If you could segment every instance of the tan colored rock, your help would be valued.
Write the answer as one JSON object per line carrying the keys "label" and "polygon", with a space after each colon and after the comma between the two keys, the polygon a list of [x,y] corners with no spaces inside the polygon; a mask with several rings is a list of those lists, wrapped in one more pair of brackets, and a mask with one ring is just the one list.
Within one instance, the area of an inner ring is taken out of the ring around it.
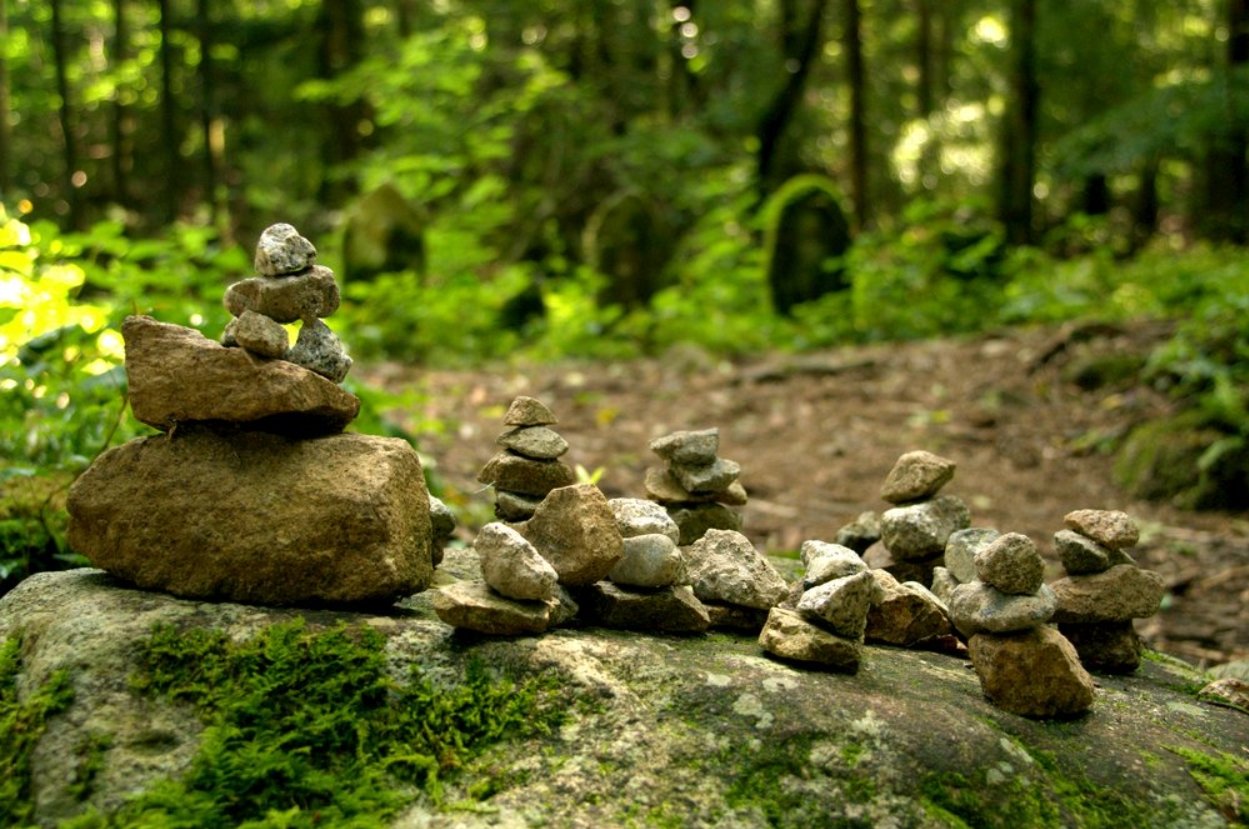
{"label": "tan colored rock", "polygon": [[824,582],[804,592],[797,605],[798,611],[811,620],[822,625],[839,636],[856,639],[863,637],[875,589],[875,581],[871,573],[865,571]]}
{"label": "tan colored rock", "polygon": [[232,320],[227,326],[222,338],[223,345],[237,345],[258,356],[272,358],[284,358],[290,346],[289,335],[283,326],[269,318],[251,311],[245,311],[241,316]]}
{"label": "tan colored rock", "polygon": [[648,588],[664,587],[679,583],[685,579],[684,559],[680,550],[669,536],[656,533],[625,538],[623,542],[623,556],[609,573],[610,580],[616,584]]}
{"label": "tan colored rock", "polygon": [[880,493],[882,499],[891,503],[900,504],[933,497],[947,483],[952,479],[956,470],[956,463],[924,450],[918,450],[903,454],[895,463],[882,486]]}
{"label": "tan colored rock", "polygon": [[70,545],[100,568],[139,586],[180,596],[282,605],[388,601],[423,590],[432,578],[431,529],[428,496],[417,454],[404,440],[347,434],[295,441],[265,432],[240,432],[224,436],[202,427],[185,427],[173,435],[138,439],[102,454],[72,486],[68,500]]}
{"label": "tan colored rock", "polygon": [[1064,523],[1068,529],[1078,532],[1109,548],[1119,550],[1126,549],[1136,545],[1139,540],[1139,529],[1133,519],[1125,513],[1120,511],[1085,509],[1070,512],[1064,518]]}
{"label": "tan colored rock", "polygon": [[1043,582],[1044,563],[1033,541],[1026,535],[1019,533],[1008,533],[998,537],[981,549],[974,557],[974,564],[979,579],[1004,593],[1015,595],[1033,595]]}
{"label": "tan colored rock", "polygon": [[1055,549],[1058,554],[1064,569],[1068,575],[1085,575],[1103,572],[1113,566],[1119,564],[1137,564],[1127,552],[1107,547],[1088,537],[1072,530],[1062,530],[1054,534],[1053,539]]}
{"label": "tan colored rock", "polygon": [[687,585],[666,587],[655,590],[625,587],[606,581],[590,585],[578,594],[583,608],[583,615],[587,621],[614,629],[676,633],[699,633],[708,629],[710,622],[707,611]]}
{"label": "tan colored rock", "polygon": [[1225,677],[1209,683],[1198,692],[1198,698],[1206,702],[1233,708],[1249,714],[1249,681],[1233,677]]}
{"label": "tan colored rock", "polygon": [[478,482],[492,485],[498,490],[504,490],[523,495],[544,496],[555,489],[572,485],[576,480],[573,470],[560,460],[537,460],[526,458],[504,450],[492,457],[478,474]]}
{"label": "tan colored rock", "polygon": [[762,609],[767,609],[779,603],[788,592],[788,586],[776,569],[741,533],[730,530],[709,529],[700,540],[684,548],[686,571],[696,595],[702,600],[732,604]]}
{"label": "tan colored rock", "polygon": [[1081,664],[1075,649],[1054,627],[1042,626],[1011,635],[975,635],[969,641],[969,654],[986,697],[1000,708],[1022,716],[1037,718],[1070,718],[1084,713],[1092,704],[1095,692],[1093,680]]}
{"label": "tan colored rock", "polygon": [[914,582],[899,583],[884,571],[871,571],[881,590],[867,613],[865,635],[867,641],[905,647],[912,647],[933,639],[953,634],[953,627],[941,600],[922,585]]}
{"label": "tan colored rock", "polygon": [[719,447],[719,431],[716,427],[703,430],[675,432],[652,440],[649,445],[653,452],[670,463],[703,466],[715,463]]}
{"label": "tan colored rock", "polygon": [[757,636],[766,622],[770,611],[753,608],[708,602],[702,602],[709,616],[711,628],[741,631]]}
{"label": "tan colored rock", "polygon": [[439,588],[433,595],[433,609],[442,621],[454,627],[492,635],[515,636],[542,633],[551,625],[551,603],[540,601],[523,601],[506,598],[494,591],[483,581],[460,581]]}
{"label": "tan colored rock", "polygon": [[544,426],[530,426],[511,429],[499,435],[495,442],[500,446],[527,458],[542,460],[552,460],[560,457],[567,452],[569,446],[566,440],[556,432]]}
{"label": "tan colored rock", "polygon": [[130,316],[123,322],[130,405],[136,419],[165,432],[176,425],[204,421],[218,421],[252,425],[306,435],[339,432],[357,416],[359,399],[321,376],[286,361],[258,358],[241,349],[224,347],[190,328],[162,323],[146,316]]}
{"label": "tan colored rock", "polygon": [[509,492],[505,490],[496,490],[495,507],[495,516],[501,520],[508,522],[518,522],[528,520],[541,502],[543,496],[533,496]]}
{"label": "tan colored rock", "polygon": [[1101,573],[1079,576],[1069,576],[1054,582],[1051,586],[1057,598],[1057,608],[1052,619],[1057,623],[1078,623],[1123,621],[1135,618],[1146,618],[1155,614],[1165,593],[1165,584],[1158,574],[1129,564],[1119,564]]}
{"label": "tan colored rock", "polygon": [[623,555],[623,539],[617,527],[615,517],[604,495],[592,484],[580,484],[552,490],[534,512],[534,516],[518,528],[559,574],[559,583],[571,586],[591,584],[605,578]]}
{"label": "tan colored rock", "polygon": [[837,636],[807,621],[796,611],[773,606],[759,638],[759,644],[766,652],[785,660],[818,665],[849,673],[856,673],[862,660],[862,647],[858,641]]}
{"label": "tan colored rock", "polygon": [[719,503],[734,506],[744,505],[748,500],[748,493],[739,481],[734,481],[721,491],[704,493],[694,493],[686,489],[668,469],[659,467],[650,467],[645,471],[644,486],[648,497],[661,503],[687,505]]}
{"label": "tan colored rock", "polygon": [[259,313],[280,323],[284,323],[328,317],[336,311],[340,302],[340,293],[332,271],[322,266],[314,266],[305,273],[290,276],[252,277],[230,285],[224,296],[225,307],[234,316],[241,316],[243,312],[249,310]]}
{"label": "tan colored rock", "polygon": [[528,427],[535,426],[548,426],[557,424],[558,420],[547,406],[534,398],[526,396],[519,396],[513,400],[504,416],[504,424],[510,426]]}

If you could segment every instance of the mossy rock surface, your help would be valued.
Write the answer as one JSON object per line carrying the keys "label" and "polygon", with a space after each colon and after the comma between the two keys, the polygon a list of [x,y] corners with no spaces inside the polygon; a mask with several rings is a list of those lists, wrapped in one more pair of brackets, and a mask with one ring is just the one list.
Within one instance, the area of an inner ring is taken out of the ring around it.
{"label": "mossy rock surface", "polygon": [[[855,677],[800,669],[765,657],[752,638],[725,634],[668,637],[590,629],[562,629],[537,638],[485,639],[453,632],[430,615],[425,595],[383,614],[288,610],[186,601],[125,588],[98,571],[81,570],[34,576],[0,602],[0,638],[22,637],[18,696],[31,694],[65,670],[75,697],[64,711],[51,717],[31,756],[34,817],[52,826],[90,807],[101,822],[127,799],[187,773],[206,739],[203,713],[190,702],[141,692],[142,655],[156,624],[182,631],[222,631],[230,641],[244,641],[297,619],[306,631],[373,631],[395,681],[416,669],[432,682],[453,687],[471,662],[522,685],[536,677],[562,710],[549,732],[510,732],[440,773],[437,788],[396,785],[400,803],[373,817],[358,814],[353,825],[482,826],[1221,826],[1245,818],[1235,797],[1249,794],[1243,747],[1249,744],[1249,717],[1238,711],[1199,702],[1194,694],[1207,678],[1182,663],[1153,654],[1133,677],[1099,677],[1098,697],[1089,715],[1067,723],[1026,720],[996,709],[985,700],[968,663],[944,654],[872,647]],[[285,803],[257,825],[313,825],[312,815]],[[549,715],[550,697],[535,707],[535,719]],[[91,786],[82,785],[83,769],[91,766]]]}
{"label": "mossy rock surface", "polygon": [[1249,506],[1249,445],[1221,453],[1206,462],[1202,461],[1211,447],[1229,438],[1226,434],[1206,424],[1199,412],[1186,412],[1175,416],[1146,422],[1133,429],[1118,452],[1113,470],[1117,481],[1130,495],[1151,500],[1170,501],[1185,509],[1243,509]]}

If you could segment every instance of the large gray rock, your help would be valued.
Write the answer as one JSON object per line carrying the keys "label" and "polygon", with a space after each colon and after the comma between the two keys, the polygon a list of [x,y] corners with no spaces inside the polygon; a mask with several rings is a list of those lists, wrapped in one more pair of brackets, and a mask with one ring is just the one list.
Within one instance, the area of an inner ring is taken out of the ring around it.
{"label": "large gray rock", "polygon": [[551,607],[555,602],[519,600],[506,597],[493,590],[484,581],[458,581],[439,588],[433,595],[433,609],[441,620],[452,627],[491,635],[512,636],[539,634],[551,625]]}
{"label": "large gray rock", "polygon": [[954,496],[939,496],[932,500],[886,510],[881,517],[882,540],[894,556],[907,562],[937,556],[942,553],[951,534],[970,525],[970,512],[962,500]]}
{"label": "large gray rock", "polygon": [[527,458],[542,460],[553,460],[562,456],[568,451],[569,446],[566,440],[556,432],[544,426],[533,426],[529,427],[517,427],[501,434],[495,441],[498,445]]}
{"label": "large gray rock", "polygon": [[695,543],[684,548],[687,575],[697,596],[702,600],[765,609],[772,607],[784,598],[788,590],[785,580],[768,560],[758,552],[747,538],[737,531],[712,529]]}
{"label": "large gray rock", "polygon": [[286,360],[316,373],[335,383],[341,383],[352,366],[353,362],[346,352],[340,340],[327,325],[316,318],[303,322],[294,346],[285,355]]}
{"label": "large gray rock", "polygon": [[808,589],[831,580],[867,571],[867,565],[855,551],[842,545],[813,540],[803,542],[800,548],[800,558],[804,563],[806,568],[803,577],[803,587]]}
{"label": "large gray rock", "polygon": [[605,581],[581,589],[577,595],[583,609],[582,617],[588,622],[615,629],[667,633],[701,633],[708,629],[710,622],[707,611],[687,585],[665,587],[657,590],[645,590],[623,586]]}
{"label": "large gray rock", "polygon": [[130,406],[136,419],[165,432],[179,424],[208,421],[248,424],[306,435],[339,432],[358,415],[360,400],[325,378],[284,360],[264,360],[239,349],[225,347],[186,327],[161,323],[147,316],[129,316],[123,323]]}
{"label": "large gray rock", "polygon": [[505,597],[520,600],[544,600],[554,597],[557,587],[558,575],[555,570],[520,533],[510,526],[495,522],[483,526],[474,540],[474,546],[480,557],[482,575],[487,585]]}
{"label": "large gray rock", "polygon": [[227,288],[224,298],[225,307],[236,318],[249,310],[260,314],[280,323],[292,323],[300,320],[309,321],[330,316],[339,308],[340,293],[332,271],[325,267],[313,266],[307,273],[283,277],[252,277],[233,284]]}
{"label": "large gray rock", "polygon": [[592,484],[582,484],[554,489],[539,505],[532,518],[519,527],[520,531],[555,569],[561,584],[572,586],[591,584],[607,577],[623,555],[623,540],[617,527],[615,517],[604,495]]}
{"label": "large gray rock", "polygon": [[949,605],[950,619],[963,635],[968,637],[980,632],[1007,633],[1025,630],[1045,623],[1053,617],[1057,602],[1053,590],[1047,585],[1042,585],[1036,595],[1024,596],[1006,594],[982,582],[976,581],[954,588]]}
{"label": "large gray rock", "polygon": [[[1006,714],[987,701],[966,661],[939,653],[870,647],[857,676],[841,676],[766,657],[754,639],[728,635],[674,639],[592,628],[551,630],[539,637],[474,639],[457,636],[424,605],[399,615],[306,611],[185,600],[121,587],[100,571],[80,571],[33,575],[0,601],[0,640],[23,633],[17,696],[26,700],[51,676],[65,669],[74,694],[71,706],[30,737],[32,822],[56,826],[91,806],[108,818],[125,799],[185,774],[202,745],[203,724],[188,704],[142,694],[130,682],[141,670],[140,647],[157,624],[191,632],[215,630],[242,641],[274,624],[303,618],[311,632],[346,624],[352,633],[371,628],[384,637],[389,675],[402,682],[415,671],[452,690],[470,664],[556,690],[566,719],[549,734],[496,744],[485,758],[439,773],[440,799],[422,798],[397,785],[409,802],[397,815],[357,815],[355,824],[438,829],[537,826],[683,825],[691,828],[843,825],[935,827],[955,822],[987,827],[1094,824],[1113,814],[1117,823],[1148,829],[1225,825],[1227,817],[1193,778],[1186,758],[1168,745],[1212,764],[1249,746],[1249,718],[1237,710],[1200,701],[1194,694],[1209,678],[1178,661],[1153,653],[1135,675],[1104,680],[1090,715],[1075,726],[1055,727]],[[83,747],[102,742],[91,787],[83,786]],[[271,756],[298,771],[306,760],[274,745]],[[447,558],[473,558],[471,549],[450,549]],[[287,812],[300,804],[275,801],[273,812]],[[820,634],[793,612],[778,614]],[[352,699],[344,698],[345,716],[353,718]]]}
{"label": "large gray rock", "polygon": [[954,477],[956,466],[954,462],[923,450],[917,450],[901,455],[888,474],[880,492],[881,498],[891,503],[899,504],[931,498]]}
{"label": "large gray rock", "polygon": [[138,439],[105,452],[75,482],[68,495],[70,545],[104,570],[139,586],[184,596],[273,604],[389,601],[424,589],[432,578],[431,529],[428,494],[417,454],[404,440],[347,434],[298,441],[263,432],[241,432],[224,436],[206,428],[185,427],[173,435]]}
{"label": "large gray rock", "polygon": [[1124,621],[1136,618],[1146,618],[1155,614],[1165,593],[1165,584],[1157,573],[1128,564],[1119,564],[1101,573],[1081,576],[1069,576],[1054,582],[1051,586],[1057,598],[1057,608],[1053,618],[1056,623],[1079,623]]}
{"label": "large gray rock", "polygon": [[759,645],[768,653],[785,660],[815,665],[853,674],[858,670],[862,659],[862,646],[860,640],[836,635],[812,623],[795,611],[779,607],[772,607],[759,637]]}

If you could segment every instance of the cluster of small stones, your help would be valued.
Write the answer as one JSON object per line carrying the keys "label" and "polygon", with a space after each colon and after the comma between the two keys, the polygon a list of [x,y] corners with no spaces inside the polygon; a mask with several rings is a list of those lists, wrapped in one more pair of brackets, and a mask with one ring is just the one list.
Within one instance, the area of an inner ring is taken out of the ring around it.
{"label": "cluster of small stones", "polygon": [[534,398],[522,396],[513,401],[504,416],[504,423],[508,428],[495,440],[502,450],[489,460],[478,475],[479,482],[493,487],[495,492],[495,516],[502,521],[512,523],[526,521],[532,518],[539,504],[553,490],[574,484],[574,471],[560,459],[569,449],[567,441],[550,427],[558,422],[548,407]]}
{"label": "cluster of small stones", "polygon": [[[336,383],[341,383],[353,363],[341,342],[322,320],[335,312],[340,304],[340,293],[332,271],[315,263],[316,248],[291,225],[282,223],[270,226],[261,234],[253,263],[258,275],[230,285],[225,294],[224,304],[233,317],[222,334],[222,344],[228,347],[240,347],[260,357],[283,359],[313,371]],[[301,325],[295,344],[291,347],[285,324],[299,321]]]}
{"label": "cluster of small stones", "polygon": [[943,566],[946,546],[951,535],[970,526],[970,512],[965,503],[956,496],[939,494],[941,489],[953,478],[956,466],[953,462],[926,451],[918,450],[900,456],[881,487],[881,498],[894,505],[880,515],[880,542],[864,554],[873,569],[883,569],[902,582],[912,581],[931,586],[936,568]]}
{"label": "cluster of small stones", "polygon": [[1139,667],[1142,645],[1131,621],[1135,618],[1145,618],[1155,613],[1164,594],[1164,583],[1156,573],[1139,568],[1128,552],[1139,540],[1138,528],[1129,516],[1119,511],[1077,510],[1064,517],[1065,529],[1055,534],[1054,544],[1067,575],[1052,585],[1058,605],[1053,619],[1076,648],[1084,665],[1092,670],[1114,673],[1129,673]]}
{"label": "cluster of small stones", "polygon": [[651,467],[646,470],[644,487],[649,498],[663,505],[679,527],[679,544],[684,546],[694,544],[710,529],[740,531],[742,526],[741,515],[730,507],[743,507],[747,502],[747,492],[738,480],[741,470],[736,462],[718,457],[719,445],[719,430],[713,428],[694,431],[680,431],[653,440],[649,448],[666,463],[661,467]]}

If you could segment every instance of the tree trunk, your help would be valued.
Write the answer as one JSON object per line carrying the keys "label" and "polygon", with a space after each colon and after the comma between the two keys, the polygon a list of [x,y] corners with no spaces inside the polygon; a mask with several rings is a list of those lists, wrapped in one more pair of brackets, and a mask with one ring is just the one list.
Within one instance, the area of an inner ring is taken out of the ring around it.
{"label": "tree trunk", "polygon": [[1012,58],[1011,95],[1003,120],[1000,144],[998,217],[1005,227],[1007,240],[1013,244],[1030,244],[1034,241],[1033,220],[1033,195],[1040,92],[1036,78],[1035,25],[1036,0],[1012,0],[1010,25]]}
{"label": "tree trunk", "polygon": [[[0,49],[0,204],[11,196],[10,189],[12,184],[10,170],[12,149],[11,140],[11,132],[9,124],[10,102],[9,92],[10,86],[7,61],[4,50]],[[8,23],[7,0],[0,0],[0,43],[8,43]]]}
{"label": "tree trunk", "polygon": [[216,113],[213,56],[213,24],[208,0],[196,0],[196,23],[197,35],[200,45],[200,61],[199,68],[200,90],[199,115],[202,140],[204,147],[204,197],[209,206],[211,222],[216,226],[219,215],[218,185],[219,181],[219,166],[217,140],[214,134],[214,122]]}
{"label": "tree trunk", "polygon": [[[1203,232],[1215,240],[1246,244],[1249,240],[1249,131],[1238,125],[1229,99],[1226,122],[1231,127],[1218,130],[1211,137],[1211,145],[1206,155],[1206,199]],[[1229,34],[1227,52],[1228,94],[1230,98],[1238,73],[1249,67],[1249,0],[1227,0],[1227,29]]]}
{"label": "tree trunk", "polygon": [[[111,171],[114,200],[123,205],[130,204],[128,176],[132,166],[132,161],[127,132],[128,113],[120,95],[115,95],[111,106],[109,130],[111,149]],[[129,31],[124,0],[113,0],[114,30],[110,59],[113,73],[119,73],[128,57]]]}
{"label": "tree trunk", "polygon": [[847,73],[850,89],[850,121],[849,126],[851,158],[851,192],[853,201],[856,230],[861,230],[867,226],[870,220],[870,204],[868,190],[868,156],[866,122],[866,86],[864,66],[860,8],[858,0],[846,0],[845,45],[847,60]]}
{"label": "tree trunk", "polygon": [[1160,162],[1155,158],[1150,158],[1140,170],[1140,181],[1133,206],[1133,247],[1138,248],[1144,245],[1153,235],[1157,228],[1159,212],[1159,201],[1157,183]]}
{"label": "tree trunk", "polygon": [[937,50],[933,41],[937,38],[933,4],[937,0],[917,0],[918,19],[917,24],[916,59],[918,74],[916,99],[917,103],[916,119],[925,124],[926,138],[918,164],[918,169],[921,188],[926,190],[935,188],[939,169],[939,143],[932,127],[932,118],[935,108],[937,81]]}
{"label": "tree trunk", "polygon": [[[321,78],[331,80],[355,67],[363,57],[364,26],[361,0],[322,0],[318,23],[320,45],[319,52],[319,73]],[[355,191],[355,187],[350,183],[336,179],[332,174],[334,169],[356,158],[362,149],[359,127],[366,114],[363,102],[358,100],[343,104],[327,104],[329,138],[323,144],[322,159],[327,173],[322,180],[319,196],[326,207],[335,204]]]}
{"label": "tree trunk", "polygon": [[782,33],[786,74],[785,83],[764,112],[757,130],[759,145],[757,160],[758,183],[762,193],[769,193],[779,182],[773,178],[784,179],[784,175],[777,176],[775,168],[782,139],[800,103],[811,67],[823,44],[822,23],[827,0],[813,0],[805,25],[800,33],[791,30],[796,13],[788,3],[782,2],[782,24],[787,27]]}
{"label": "tree trunk", "polygon": [[59,120],[63,138],[64,186],[65,196],[68,206],[70,228],[81,229],[82,221],[77,185],[75,180],[78,169],[77,143],[72,122],[72,112],[68,79],[68,54],[62,12],[61,0],[51,0],[50,4],[53,48],[57,89],[60,99]]}
{"label": "tree trunk", "polygon": [[1106,175],[1101,173],[1095,173],[1085,177],[1082,193],[1082,212],[1090,216],[1099,216],[1107,214],[1110,210],[1112,196]]}
{"label": "tree trunk", "polygon": [[180,149],[176,126],[176,103],[173,92],[173,70],[172,20],[169,0],[158,0],[159,15],[161,82],[161,138],[165,171],[162,196],[162,217],[165,223],[173,222],[178,214],[178,207],[182,194],[182,175]]}

